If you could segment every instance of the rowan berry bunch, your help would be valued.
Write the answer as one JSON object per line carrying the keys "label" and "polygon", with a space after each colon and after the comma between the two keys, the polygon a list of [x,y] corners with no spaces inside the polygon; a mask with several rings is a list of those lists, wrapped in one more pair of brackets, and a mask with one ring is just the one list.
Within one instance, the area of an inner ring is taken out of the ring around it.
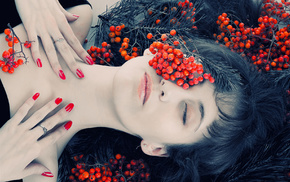
{"label": "rowan berry bunch", "polygon": [[[155,19],[155,24],[158,25],[162,24],[163,23],[168,23],[167,21],[169,20],[169,22],[171,25],[172,26],[179,26],[177,27],[184,26],[186,23],[188,28],[189,27],[195,29],[197,28],[194,24],[196,20],[195,18],[196,8],[195,9],[193,3],[189,2],[189,0],[185,0],[184,2],[180,1],[178,3],[178,7],[175,7],[175,6],[169,9],[167,6],[163,7],[162,11],[154,9],[150,9],[147,11],[149,16],[157,17],[156,16],[156,14],[162,13],[172,17],[168,18],[167,16],[166,18],[158,17],[158,15],[156,21]],[[190,26],[187,25],[189,24]]]}
{"label": "rowan berry bunch", "polygon": [[[7,41],[8,45],[10,48],[2,53],[2,60],[0,60],[0,67],[1,67],[3,72],[7,72],[8,73],[13,74],[15,69],[16,68],[24,63],[23,59],[19,58],[20,57],[25,58],[26,62],[27,60],[27,59],[23,51],[22,44],[24,44],[25,47],[30,48],[31,44],[30,42],[26,41],[25,43],[22,43],[16,35],[12,28],[8,28],[4,30],[4,34],[6,35],[5,40]],[[15,44],[19,43],[20,42],[21,49],[22,50],[17,52],[14,48]]]}
{"label": "rowan berry bunch", "polygon": [[89,53],[92,58],[95,64],[104,64],[111,65],[110,63],[112,58],[114,57],[111,51],[111,45],[106,42],[103,42],[101,45],[101,47],[91,46],[89,50],[86,51]]}
{"label": "rowan berry bunch", "polygon": [[122,37],[122,32],[121,32],[125,27],[125,25],[123,24],[120,25],[115,27],[116,26],[110,26],[110,30],[109,37],[112,39],[110,40],[112,44],[115,44],[120,46],[119,52],[123,58],[127,61],[135,57],[139,56],[139,50],[137,47],[131,46],[130,45],[130,39],[127,37]]}
{"label": "rowan berry bunch", "polygon": [[[184,87],[182,88],[187,89],[191,86],[196,85],[203,82],[205,80],[209,80],[212,84],[216,80],[208,73],[204,73],[203,65],[199,62],[197,57],[193,56],[186,57],[180,48],[181,48],[181,44],[179,40],[175,39],[176,31],[171,29],[170,34],[162,34],[160,39],[152,43],[149,49],[152,54],[155,54],[154,58],[149,61],[149,65],[155,69],[157,74],[162,76],[166,80],[170,80],[174,82],[179,86]],[[153,36],[150,32],[147,36],[150,40]]]}
{"label": "rowan berry bunch", "polygon": [[130,39],[127,37],[122,36],[122,30],[126,27],[124,26],[126,25],[123,24],[116,26],[110,26],[109,29],[110,30],[108,36],[110,38],[110,42],[111,44],[106,43],[108,42],[103,42],[102,44],[102,48],[99,48],[95,46],[91,46],[91,48],[87,51],[92,57],[96,64],[105,64],[110,65],[111,59],[115,57],[112,52],[111,49],[111,45],[115,47],[119,47],[119,52],[121,56],[122,57],[123,57],[125,61],[127,61],[131,59],[140,55],[139,51],[140,51],[137,47],[130,45]]}
{"label": "rowan berry bunch", "polygon": [[218,17],[217,23],[219,26],[219,32],[214,35],[218,43],[224,44],[227,47],[233,51],[239,53],[246,58],[253,64],[256,65],[257,69],[260,71],[281,70],[289,68],[290,42],[290,27],[289,23],[286,27],[279,29],[279,25],[289,22],[289,6],[289,2],[283,1],[279,3],[274,0],[264,0],[261,14],[258,20],[258,27],[248,27],[242,22],[233,19],[232,15],[224,13]]}
{"label": "rowan berry bunch", "polygon": [[131,160],[130,162],[126,161],[126,157],[120,154],[116,154],[114,158],[110,158],[108,163],[102,164],[98,163],[98,162],[92,165],[85,164],[82,159],[83,159],[83,155],[78,156],[74,156],[73,159],[77,162],[76,167],[72,168],[71,171],[72,175],[69,176],[69,180],[73,182],[81,181],[92,182],[92,181],[99,182],[143,182],[150,181],[150,176],[149,169],[146,163],[142,159],[136,160]]}

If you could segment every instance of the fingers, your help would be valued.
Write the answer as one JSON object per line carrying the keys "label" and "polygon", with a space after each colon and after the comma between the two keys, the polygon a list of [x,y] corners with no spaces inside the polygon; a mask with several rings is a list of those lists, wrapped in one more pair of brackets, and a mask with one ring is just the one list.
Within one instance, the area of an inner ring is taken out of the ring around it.
{"label": "fingers", "polygon": [[27,99],[23,105],[22,105],[11,119],[11,123],[14,125],[19,125],[20,123],[24,118],[27,114],[28,112],[32,107],[37,99],[40,95],[41,94],[37,93],[35,94],[31,97]]}
{"label": "fingers", "polygon": [[[62,119],[66,116],[67,116],[69,112],[73,109],[74,105],[75,104],[71,103],[67,105],[67,106],[63,108],[55,114],[41,123],[41,127],[39,126],[36,127],[31,131],[33,136],[37,136],[36,140],[37,139],[43,135],[44,133],[45,135],[43,128],[44,128],[48,131],[52,129],[56,126],[61,122],[63,121]],[[55,132],[54,130],[53,134]]]}
{"label": "fingers", "polygon": [[47,177],[54,177],[54,176],[50,171],[49,169],[42,165],[38,163],[31,163],[24,169],[23,173],[23,177],[26,177],[32,175],[37,174]]}
{"label": "fingers", "polygon": [[87,52],[82,46],[80,42],[77,38],[69,25],[70,24],[65,24],[60,27],[64,37],[69,45],[82,60],[88,64],[93,65],[91,64],[95,64],[94,63],[91,57]]}
{"label": "fingers", "polygon": [[72,125],[72,121],[68,121],[68,122],[64,124],[60,127],[58,128],[47,136],[46,136],[39,141],[39,145],[43,148],[46,146],[48,146],[52,144],[53,144],[64,135],[67,131],[68,130],[70,129]]}
{"label": "fingers", "polygon": [[62,100],[61,98],[56,98],[58,99],[54,99],[49,102],[40,109],[37,111],[31,116],[23,123],[22,122],[22,127],[25,129],[30,129],[34,127],[42,120],[53,110],[60,104],[59,100],[63,101]]}
{"label": "fingers", "polygon": [[57,75],[63,80],[67,79],[62,69],[58,60],[58,57],[55,48],[55,46],[52,41],[50,35],[49,37],[48,33],[44,33],[40,36],[46,54],[52,68],[56,74]]}
{"label": "fingers", "polygon": [[31,30],[29,31],[28,32],[28,39],[31,43],[31,47],[30,47],[33,59],[38,67],[42,67],[41,57],[39,49],[39,44],[38,37],[35,31]]}
{"label": "fingers", "polygon": [[74,21],[78,19],[80,17],[78,15],[74,14],[71,13],[65,10],[61,5],[58,0],[56,1],[60,9],[65,16],[68,21]]}
{"label": "fingers", "polygon": [[55,46],[60,54],[63,58],[70,69],[78,78],[83,78],[84,76],[84,75],[81,69],[76,63],[75,59],[72,53],[71,54],[71,49],[70,47],[64,39],[65,38],[59,38],[55,37]]}

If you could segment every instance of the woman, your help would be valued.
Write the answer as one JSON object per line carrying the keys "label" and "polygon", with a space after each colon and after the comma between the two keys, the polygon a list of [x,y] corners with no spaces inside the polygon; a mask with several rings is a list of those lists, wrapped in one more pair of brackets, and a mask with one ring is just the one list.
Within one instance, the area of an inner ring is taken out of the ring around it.
{"label": "woman", "polygon": [[[67,134],[54,145],[48,147],[37,160],[51,170],[53,174],[57,174],[57,160],[66,144],[75,133],[83,128],[104,127],[116,129],[138,137],[142,139],[141,146],[144,153],[155,156],[168,157],[177,161],[175,165],[181,170],[191,171],[178,177],[181,181],[192,180],[199,180],[199,171],[206,171],[211,174],[219,173],[234,163],[243,151],[251,149],[257,142],[261,142],[266,135],[270,135],[272,130],[277,130],[282,127],[283,115],[283,98],[275,93],[283,91],[264,80],[255,72],[238,56],[234,53],[204,40],[193,40],[194,46],[216,80],[215,85],[206,81],[185,91],[174,83],[167,81],[156,75],[155,70],[148,66],[148,61],[155,56],[147,52],[143,55],[125,63],[122,67],[110,67],[78,65],[81,69],[86,71],[87,76],[81,80],[75,78],[72,73],[65,75],[68,81],[64,82],[54,75],[49,66],[45,66],[40,70],[33,64],[28,64],[20,68],[12,75],[1,73],[1,79],[6,91],[9,100],[11,116],[15,113],[29,93],[37,90],[42,96],[29,114],[33,113],[38,108],[52,98],[61,97],[65,100],[71,101],[75,104],[75,108],[65,120],[73,120],[73,125]],[[85,5],[74,9],[81,17],[75,22],[76,28],[78,23],[86,24],[89,28],[90,13]],[[144,85],[144,80],[151,80],[152,90],[147,91],[145,95],[138,87]],[[47,179],[34,175],[23,180],[32,181],[55,181],[56,177]],[[18,26],[13,29],[22,40],[27,38],[22,26]],[[220,68],[224,69],[223,73],[228,73],[229,78],[225,80],[218,75]],[[82,26],[79,39],[83,40],[88,30]],[[25,88],[23,84],[33,81],[29,88]],[[1,50],[7,49],[6,45],[2,45]],[[273,113],[266,112],[269,108]],[[243,137],[246,132],[248,137]],[[42,64],[48,64],[44,60]],[[64,72],[68,69],[64,66]],[[16,91],[22,89],[21,93]],[[26,50],[27,55],[31,54]],[[4,38],[3,33],[0,38]],[[213,63],[217,64],[216,68]]]}

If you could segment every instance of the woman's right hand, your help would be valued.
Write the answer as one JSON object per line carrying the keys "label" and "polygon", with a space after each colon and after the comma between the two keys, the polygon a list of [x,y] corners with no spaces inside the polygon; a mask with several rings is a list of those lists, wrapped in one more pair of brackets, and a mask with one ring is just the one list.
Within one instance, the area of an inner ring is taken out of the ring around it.
{"label": "woman's right hand", "polygon": [[87,52],[82,46],[75,34],[70,26],[68,21],[72,22],[78,20],[78,15],[71,14],[62,7],[58,0],[15,0],[15,4],[20,17],[25,28],[26,29],[29,41],[31,41],[31,49],[32,57],[37,65],[38,67],[42,67],[41,57],[40,50],[40,44],[42,44],[47,57],[53,70],[61,79],[65,80],[66,77],[61,67],[60,63],[58,59],[57,52],[62,56],[67,65],[75,76],[79,78],[83,78],[84,74],[79,66],[76,62],[73,52],[82,60],[88,64],[92,65],[94,63],[91,57]]}
{"label": "woman's right hand", "polygon": [[[38,174],[47,177],[53,177],[53,174],[44,166],[38,163],[33,162],[40,154],[43,149],[50,145],[55,143],[59,138],[65,134],[67,130],[71,127],[72,123],[71,121],[65,123],[58,127],[62,122],[61,119],[65,116],[72,110],[74,105],[72,103],[63,108],[52,116],[42,121],[45,117],[49,113],[59,105],[62,100],[60,97],[48,103],[24,121],[23,120],[34,104],[39,95],[38,93],[37,93],[23,104],[12,118],[8,121],[5,124],[0,130],[0,181],[7,181],[20,179],[33,174]],[[46,128],[48,133],[46,135]],[[50,132],[51,129],[55,129],[54,130]],[[39,125],[41,120],[41,126]]]}

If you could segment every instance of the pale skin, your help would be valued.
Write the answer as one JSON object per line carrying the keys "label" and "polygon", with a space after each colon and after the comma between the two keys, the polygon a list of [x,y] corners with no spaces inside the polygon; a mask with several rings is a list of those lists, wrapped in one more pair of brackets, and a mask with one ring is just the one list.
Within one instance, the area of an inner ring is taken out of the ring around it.
{"label": "pale skin", "polygon": [[[73,58],[77,57],[88,64],[92,64],[91,57],[82,46],[78,39],[77,35],[74,34],[69,24],[69,23],[77,20],[80,16],[74,12],[69,12],[64,9],[57,0],[15,0],[15,4],[19,15],[20,16],[28,36],[27,40],[32,41],[31,46],[31,56],[37,66],[42,67],[44,62],[49,62],[55,74],[62,79],[66,79],[66,72],[63,72],[62,66],[60,64],[57,53],[61,55],[63,59],[62,61],[66,63],[72,73],[74,73],[77,78],[81,75],[76,73],[78,72],[82,73],[81,78],[84,74],[80,67],[75,62],[77,61]],[[46,55],[40,53],[40,48],[44,48]],[[61,45],[54,44],[55,41],[63,41]],[[67,49],[71,49],[71,51],[77,55],[75,56],[69,52]]]}
{"label": "pale skin", "polygon": [[[217,110],[214,99],[213,86],[207,82],[204,84],[186,91],[171,82],[163,80],[155,74],[153,69],[148,66],[148,60],[154,56],[147,52],[145,52],[143,57],[133,60],[121,68],[119,67],[105,67],[96,65],[92,66],[81,63],[76,63],[86,74],[85,78],[79,79],[72,73],[59,55],[59,59],[67,78],[65,81],[60,79],[53,71],[49,65],[49,62],[44,59],[42,68],[38,68],[35,64],[29,63],[18,68],[12,76],[0,71],[1,79],[7,93],[12,117],[18,109],[30,95],[37,92],[41,93],[41,96],[27,115],[29,116],[52,99],[59,97],[63,98],[62,107],[71,102],[75,104],[73,111],[68,115],[63,117],[63,121],[73,121],[73,125],[67,133],[53,145],[49,145],[41,151],[41,155],[35,160],[47,167],[53,174],[54,178],[47,178],[40,175],[33,175],[24,179],[24,181],[35,182],[44,181],[48,182],[52,181],[56,181],[58,167],[57,160],[67,143],[75,133],[82,129],[97,127],[107,127],[116,129],[134,135],[143,137],[141,148],[147,155],[166,156],[166,144],[177,143],[192,143],[200,139],[206,132],[206,128],[213,120],[217,118]],[[71,8],[69,11],[80,16],[78,20],[74,21],[71,25],[76,35],[81,42],[85,39],[91,23],[91,8],[86,5]],[[149,99],[143,107],[138,97],[136,86],[144,73],[144,71],[151,75],[154,83],[153,90]],[[27,36],[22,25],[13,28],[21,40],[26,40]],[[182,114],[184,110],[184,103],[188,103],[189,111],[186,125],[182,125]],[[205,112],[204,119],[200,124],[201,114],[196,103],[203,103]],[[130,107],[123,107],[128,103],[134,105],[137,112],[130,110]],[[0,50],[5,50],[8,48],[6,44],[2,44]],[[29,50],[24,50],[27,56],[31,56]],[[172,112],[167,116],[172,119],[166,119],[169,108]],[[145,119],[135,122],[138,116]],[[123,71],[134,70],[123,75]],[[4,40],[4,35],[1,33],[0,40]],[[44,55],[43,48],[39,54]],[[124,94],[132,92],[133,96]],[[145,118],[147,114],[153,118]],[[161,110],[156,112],[156,108]],[[128,82],[133,84],[126,85]],[[162,91],[166,93],[161,95]]]}

